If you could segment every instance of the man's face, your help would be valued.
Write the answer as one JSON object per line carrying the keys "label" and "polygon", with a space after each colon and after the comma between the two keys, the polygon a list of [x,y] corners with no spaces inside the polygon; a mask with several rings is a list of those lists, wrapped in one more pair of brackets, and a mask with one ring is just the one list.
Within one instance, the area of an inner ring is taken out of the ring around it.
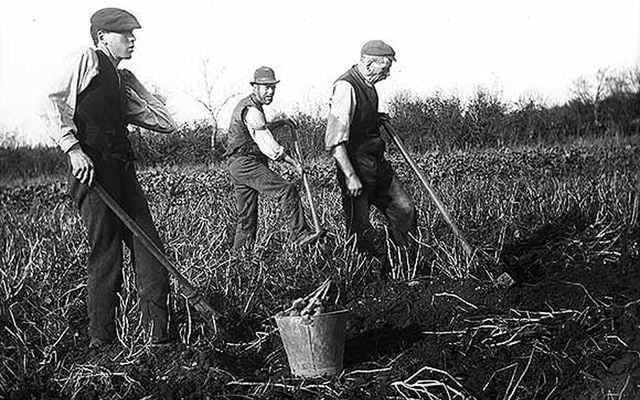
{"label": "man's face", "polygon": [[383,57],[378,61],[373,61],[369,67],[373,83],[377,83],[387,78],[390,74],[390,69],[392,65],[393,61],[388,57]]}
{"label": "man's face", "polygon": [[113,56],[118,59],[130,59],[134,50],[134,46],[136,38],[131,30],[127,31],[121,32],[103,32],[100,40],[109,50]]}
{"label": "man's face", "polygon": [[261,104],[266,105],[270,104],[273,100],[273,95],[274,97],[276,87],[275,84],[271,85],[254,84],[254,93]]}

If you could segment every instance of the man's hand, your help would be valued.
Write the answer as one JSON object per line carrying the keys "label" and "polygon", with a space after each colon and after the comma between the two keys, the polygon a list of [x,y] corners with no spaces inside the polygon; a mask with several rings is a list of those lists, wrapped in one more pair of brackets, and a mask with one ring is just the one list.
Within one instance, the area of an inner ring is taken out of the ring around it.
{"label": "man's hand", "polygon": [[294,119],[287,117],[279,119],[278,119],[271,122],[266,125],[270,129],[274,129],[274,130],[279,128],[282,126],[287,126],[292,129],[296,129],[298,128],[298,124],[297,123]]}
{"label": "man's hand", "polygon": [[91,185],[93,181],[95,172],[94,165],[92,161],[86,153],[81,149],[81,148],[77,147],[71,149],[68,153],[72,171],[72,174],[83,184]]}
{"label": "man's hand", "polygon": [[386,113],[378,112],[378,119],[380,124],[382,125],[390,122],[390,118],[388,114]]}
{"label": "man's hand", "polygon": [[303,175],[305,171],[304,167],[302,163],[296,161],[294,168],[295,168],[297,173],[301,176]]}
{"label": "man's hand", "polygon": [[359,196],[362,192],[362,184],[358,176],[354,173],[346,177],[346,183],[348,194],[353,197],[355,197]]}
{"label": "man's hand", "polygon": [[304,173],[304,167],[302,163],[295,159],[290,156],[285,152],[281,160],[293,166],[298,174],[301,175]]}
{"label": "man's hand", "polygon": [[293,118],[287,117],[282,120],[283,124],[287,126],[292,129],[296,129],[298,128],[298,124]]}
{"label": "man's hand", "polygon": [[356,197],[362,193],[362,184],[351,163],[348,156],[345,143],[341,143],[332,149],[332,155],[337,162],[341,171],[345,176],[347,191],[348,196]]}

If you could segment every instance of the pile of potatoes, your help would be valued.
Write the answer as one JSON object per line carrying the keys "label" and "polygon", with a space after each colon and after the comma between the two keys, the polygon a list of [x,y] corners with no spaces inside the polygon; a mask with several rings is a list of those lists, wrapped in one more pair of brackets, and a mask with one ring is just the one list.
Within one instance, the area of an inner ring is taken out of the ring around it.
{"label": "pile of potatoes", "polygon": [[280,311],[277,315],[278,317],[291,316],[296,316],[309,317],[318,315],[333,310],[336,306],[336,296],[329,296],[329,290],[331,286],[331,282],[328,278],[324,283],[313,292],[305,297],[297,298],[292,302],[291,306],[283,311]]}

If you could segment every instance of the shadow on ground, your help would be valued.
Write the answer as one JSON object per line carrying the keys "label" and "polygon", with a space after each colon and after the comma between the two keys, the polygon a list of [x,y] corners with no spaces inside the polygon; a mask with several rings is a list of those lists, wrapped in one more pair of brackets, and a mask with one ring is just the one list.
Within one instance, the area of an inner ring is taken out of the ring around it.
{"label": "shadow on ground", "polygon": [[388,326],[363,332],[347,340],[345,346],[344,364],[346,369],[358,364],[377,360],[383,357],[400,353],[408,348],[414,343],[424,339],[422,332],[425,329],[417,325],[411,325],[402,329],[392,326]]}

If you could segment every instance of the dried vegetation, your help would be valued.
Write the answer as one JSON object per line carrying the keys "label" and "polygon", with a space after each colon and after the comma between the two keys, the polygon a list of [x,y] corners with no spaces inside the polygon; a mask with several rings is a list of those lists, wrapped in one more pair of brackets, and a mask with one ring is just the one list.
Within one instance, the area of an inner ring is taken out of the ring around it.
{"label": "dried vegetation", "polygon": [[[339,199],[330,162],[321,159],[309,167],[320,215],[329,235],[318,245],[304,252],[287,244],[285,230],[274,201],[262,201],[260,237],[254,255],[231,257],[234,207],[230,183],[222,167],[162,167],[141,172],[141,178],[170,259],[225,313],[219,323],[222,333],[215,338],[177,289],[172,296],[178,342],[166,348],[154,348],[145,343],[131,267],[127,265],[117,318],[119,343],[101,352],[87,349],[85,302],[85,265],[88,253],[82,225],[61,181],[55,180],[24,188],[0,187],[0,398],[240,398],[555,399],[636,399],[640,394],[640,276],[638,248],[638,179],[640,148],[632,144],[625,147],[564,147],[423,154],[418,161],[477,250],[470,263],[435,209],[396,155],[391,158],[420,208],[420,256],[408,266],[392,251],[393,279],[379,282],[368,279],[373,262],[355,253],[352,241],[345,241]],[[350,309],[344,372],[334,379],[302,380],[291,377],[272,316],[299,297],[303,297],[328,278],[339,284],[341,304]],[[510,288],[499,287],[494,280],[505,270],[518,281]]]}

